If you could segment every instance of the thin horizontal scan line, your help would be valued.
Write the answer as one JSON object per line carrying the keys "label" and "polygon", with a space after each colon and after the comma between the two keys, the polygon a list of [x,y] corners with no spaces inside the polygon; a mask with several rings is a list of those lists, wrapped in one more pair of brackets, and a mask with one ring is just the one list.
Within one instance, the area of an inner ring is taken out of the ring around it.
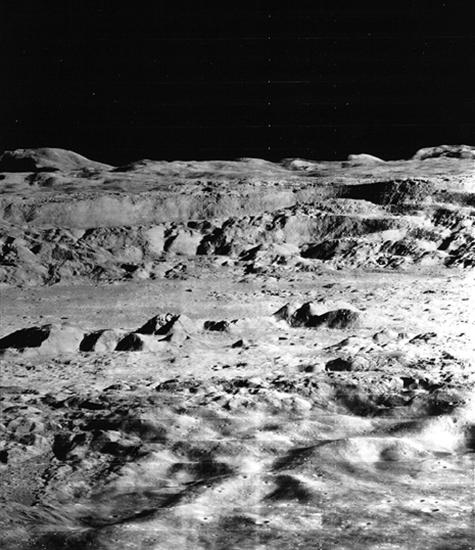
{"label": "thin horizontal scan line", "polygon": [[[276,86],[301,86],[300,90],[293,90],[292,93],[312,93],[324,95],[332,100],[332,104],[339,101],[334,101],[335,97],[351,99],[359,94],[372,101],[377,99],[386,93],[390,93],[392,97],[408,97],[410,92],[399,89],[395,91],[387,87],[375,91],[367,88],[371,86],[382,86],[393,83],[398,75],[396,75],[390,80],[386,78],[372,79],[368,78],[363,82],[356,77],[340,80],[286,81],[251,81],[247,80],[233,81],[211,80],[172,81],[134,82],[135,87],[131,89],[129,83],[113,82],[116,92],[124,93],[124,89],[128,90],[128,96],[117,96],[121,103],[140,94],[140,98],[149,93],[158,94],[184,93],[185,86],[200,88],[207,87],[213,89],[209,91],[212,100],[212,95],[227,92],[243,94],[248,94],[250,99],[249,104],[256,103],[251,96],[255,94],[256,101],[260,100],[263,104],[268,100],[269,88],[275,85],[276,89],[271,94],[285,93],[284,91],[278,92]],[[67,100],[62,99],[64,105],[75,103],[74,98],[89,96],[91,91],[87,89],[68,91],[69,96]],[[104,94],[112,95],[109,89],[104,90],[101,81],[88,80],[89,86],[102,86],[97,90],[95,98],[104,104]],[[13,104],[38,104],[42,98],[21,97],[17,95],[8,98]],[[183,101],[178,104],[190,105],[201,104],[198,98],[190,99],[184,95]],[[414,96],[417,104],[424,104],[428,102],[423,95],[428,93],[424,91]],[[225,88],[238,85],[248,88],[237,91]],[[461,102],[473,101],[473,97],[456,99]],[[291,97],[291,103],[298,103],[298,97]],[[412,79],[412,82],[421,83],[423,79]],[[279,101],[279,96],[275,95],[272,100]],[[322,94],[322,87],[325,87],[325,94]],[[455,84],[448,89],[456,89]],[[195,90],[199,93],[205,93],[201,90]],[[359,87],[355,92],[353,87]],[[27,85],[30,81],[24,81]],[[328,87],[335,84],[333,88]],[[155,98],[159,104],[159,99]]]}
{"label": "thin horizontal scan line", "polygon": [[[270,41],[332,41],[336,40],[343,41],[366,40],[390,40],[401,41],[401,34],[387,35],[379,35],[375,33],[356,35],[345,34],[318,36],[300,36],[296,35],[282,36],[283,35],[276,36],[271,34]],[[151,36],[143,35],[134,39],[138,42],[205,42],[203,43],[215,42],[256,41],[269,42],[269,33],[264,35],[248,37],[244,36],[210,37],[169,37]],[[433,35],[426,35],[422,32],[415,35],[412,33],[407,33],[407,38],[412,42],[416,42],[424,40],[444,40],[455,39],[474,40],[473,33],[450,35],[441,34]],[[88,38],[88,42],[110,42],[110,36],[102,35],[100,37]],[[84,37],[72,37],[68,36],[68,42],[84,42]]]}
{"label": "thin horizontal scan line", "polygon": [[[237,8],[229,7],[224,11],[224,15],[237,16],[248,16],[257,15],[266,16],[269,12],[276,16],[296,16],[300,17],[309,15],[334,16],[336,9],[319,6],[307,7],[280,7],[277,9],[274,7],[261,7],[254,6],[251,8],[244,6]],[[398,14],[412,14],[414,10],[411,2],[409,6],[396,4],[396,8],[383,2],[380,6],[372,4],[371,8],[366,7],[356,8],[352,5],[345,6],[338,8],[341,17],[364,17],[370,15],[382,15],[386,16]],[[184,18],[195,17],[198,15],[213,15],[215,16],[223,14],[214,6],[210,6],[205,4],[198,7],[196,3],[190,7],[175,14],[163,13],[163,17],[178,18]],[[424,8],[424,12],[430,16],[434,12],[440,12],[440,8],[430,6]],[[76,10],[81,12],[82,6],[72,7],[71,14],[75,15]],[[162,16],[162,11],[158,10],[156,14]]]}
{"label": "thin horizontal scan line", "polygon": [[[379,129],[391,127],[429,128],[434,127],[444,127],[448,125],[458,128],[465,127],[475,127],[475,120],[474,122],[454,123],[400,123],[382,122],[378,124],[368,123],[336,123],[314,124],[272,124],[271,128],[265,123],[258,125],[222,125],[163,125],[150,123],[146,125],[134,125],[135,129],[145,128],[164,129],[238,129],[267,129],[292,128],[296,129],[303,128],[354,128]],[[105,128],[101,125],[88,125],[87,128],[103,129],[108,131],[111,128],[118,129],[122,128],[125,129],[131,126],[125,122],[120,125],[108,126]]]}
{"label": "thin horizontal scan line", "polygon": [[[220,80],[205,79],[201,80],[176,80],[172,81],[168,80],[159,81],[155,81],[153,85],[186,85],[193,84],[214,86],[225,84],[225,85],[230,84],[234,85],[239,84],[263,84],[267,85],[272,84],[312,84],[310,83],[320,84],[322,81],[302,80],[271,80],[269,83],[269,79],[263,80]],[[93,79],[91,82],[95,82]],[[334,81],[328,81],[332,83]]]}
{"label": "thin horizontal scan line", "polygon": [[[393,100],[381,99],[376,96],[372,97],[367,95],[362,99],[354,98],[350,93],[346,96],[342,96],[337,100],[333,97],[327,100],[313,101],[299,101],[296,97],[288,98],[284,98],[272,97],[272,106],[281,108],[290,107],[293,109],[300,107],[311,107],[316,106],[320,107],[357,108],[364,108],[376,106],[389,108],[428,105],[432,106],[441,104],[440,98],[427,98],[422,95],[418,100],[413,97],[406,100]],[[173,107],[178,107],[182,109],[194,109],[198,106],[201,108],[214,107],[237,107],[258,108],[268,111],[270,106],[266,100],[244,101],[233,102],[235,101],[225,99],[223,102],[217,103],[215,98],[200,98],[190,101],[186,99],[170,102],[158,102],[154,107],[154,109]],[[463,104],[467,102],[473,102],[473,97],[457,98],[458,104]],[[30,100],[24,102],[32,103]]]}

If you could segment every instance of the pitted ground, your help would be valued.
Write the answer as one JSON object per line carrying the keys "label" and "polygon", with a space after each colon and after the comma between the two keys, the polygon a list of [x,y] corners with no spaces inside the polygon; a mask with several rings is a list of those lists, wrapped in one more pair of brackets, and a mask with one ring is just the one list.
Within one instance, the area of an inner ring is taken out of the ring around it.
{"label": "pitted ground", "polygon": [[[474,379],[470,347],[473,337],[468,298],[472,295],[473,280],[461,271],[428,273],[373,273],[332,271],[296,274],[279,280],[251,274],[245,282],[236,274],[205,283],[202,278],[98,287],[14,289],[5,294],[2,304],[7,330],[55,320],[59,309],[64,317],[91,328],[116,327],[133,329],[158,312],[184,312],[193,319],[245,319],[230,333],[203,332],[160,353],[120,352],[105,354],[86,353],[52,357],[22,354],[4,356],[2,363],[2,399],[8,464],[3,466],[3,528],[8,548],[213,548],[300,547],[343,548],[394,548],[410,544],[417,548],[471,548],[473,416],[470,397]],[[301,302],[347,303],[361,311],[361,326],[344,330],[292,328],[270,316],[286,302]],[[329,372],[325,365],[338,358],[352,359],[351,371]],[[245,347],[231,347],[242,338]]]}

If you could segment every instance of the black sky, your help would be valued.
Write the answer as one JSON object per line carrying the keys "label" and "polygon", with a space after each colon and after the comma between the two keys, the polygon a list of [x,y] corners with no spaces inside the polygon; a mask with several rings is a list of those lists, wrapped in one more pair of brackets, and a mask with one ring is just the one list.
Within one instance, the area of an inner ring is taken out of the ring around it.
{"label": "black sky", "polygon": [[444,143],[475,143],[475,2],[429,0],[364,2],[331,0],[296,1],[186,2],[178,1],[132,2],[68,0],[61,2],[17,0],[0,4],[0,40],[2,71],[0,123],[0,148],[53,146],[71,149],[91,157],[117,164],[140,158],[228,158],[252,156],[276,159],[289,156],[316,158],[344,158],[348,153],[365,151],[388,158],[408,157],[419,147]]}

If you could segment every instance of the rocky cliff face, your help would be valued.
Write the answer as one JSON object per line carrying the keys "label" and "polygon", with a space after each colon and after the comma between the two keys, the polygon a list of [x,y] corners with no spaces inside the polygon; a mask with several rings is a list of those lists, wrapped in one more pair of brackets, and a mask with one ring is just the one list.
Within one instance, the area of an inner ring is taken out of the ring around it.
{"label": "rocky cliff face", "polygon": [[[474,245],[473,212],[475,202],[473,161],[447,158],[442,147],[442,158],[374,164],[319,163],[316,170],[250,159],[231,162],[159,162],[145,161],[114,170],[92,163],[96,171],[84,173],[89,161],[69,161],[71,153],[65,151],[54,173],[3,173],[0,203],[1,226],[0,283],[27,285],[127,280],[163,277],[176,257],[192,263],[197,256],[226,256],[245,270],[257,265],[265,269],[281,261],[282,268],[310,269],[322,262],[341,267],[429,265],[472,267]],[[50,162],[53,150],[38,150],[26,157],[35,159],[35,166],[43,166]],[[3,168],[11,166],[4,159],[0,164]]]}

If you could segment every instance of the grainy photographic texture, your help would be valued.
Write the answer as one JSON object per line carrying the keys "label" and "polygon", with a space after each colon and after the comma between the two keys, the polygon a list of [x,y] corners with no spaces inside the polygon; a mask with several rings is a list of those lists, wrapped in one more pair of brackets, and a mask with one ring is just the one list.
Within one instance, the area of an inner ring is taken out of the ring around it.
{"label": "grainy photographic texture", "polygon": [[0,548],[7,550],[397,550],[467,550],[474,547],[475,374],[474,370],[475,164],[474,40],[471,3],[433,1],[393,2],[295,1],[280,9],[275,2],[132,3],[123,8],[119,2],[3,2],[0,9],[2,65],[0,155]]}

